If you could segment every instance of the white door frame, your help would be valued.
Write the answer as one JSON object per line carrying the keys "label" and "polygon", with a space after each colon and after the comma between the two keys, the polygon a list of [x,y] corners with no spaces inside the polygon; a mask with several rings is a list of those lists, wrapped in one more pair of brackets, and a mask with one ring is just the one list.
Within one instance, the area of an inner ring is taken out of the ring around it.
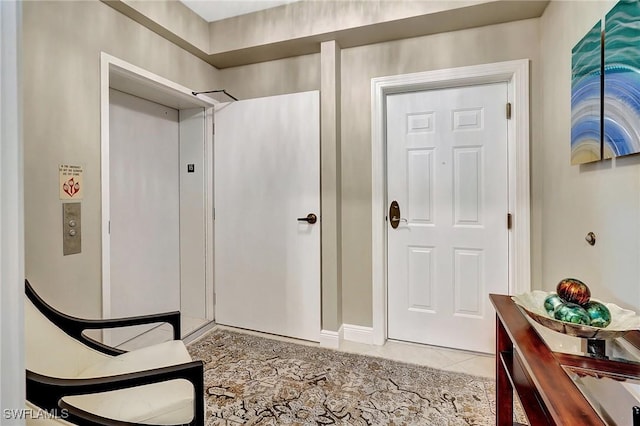
{"label": "white door frame", "polygon": [[513,216],[513,226],[509,235],[509,294],[515,294],[530,291],[530,236],[529,139],[529,59],[524,59],[497,63],[439,70],[393,76],[374,78],[371,85],[372,111],[372,260],[373,344],[383,345],[387,338],[387,224],[385,220],[387,208],[386,191],[386,94],[502,82],[508,82],[508,101],[512,106],[512,116],[508,123],[508,161],[509,211]]}
{"label": "white door frame", "polygon": [[208,320],[214,320],[213,255],[214,240],[213,215],[213,110],[218,101],[203,95],[196,97],[192,94],[192,90],[101,51],[101,187],[102,207],[101,211],[102,239],[102,314],[105,319],[111,315],[110,242],[109,224],[110,216],[110,179],[109,132],[109,91],[110,87],[156,102],[179,109],[200,107],[205,108],[205,179],[206,183],[205,206],[206,229],[205,252],[205,273],[206,315]]}
{"label": "white door frame", "polygon": [[[24,288],[25,271],[24,252],[24,181],[22,113],[22,48],[22,5],[20,1],[0,1],[0,94],[0,195],[0,272],[0,375],[2,379],[0,386],[0,409],[19,409],[25,407]],[[12,424],[19,425],[24,424],[24,420],[14,416]]]}

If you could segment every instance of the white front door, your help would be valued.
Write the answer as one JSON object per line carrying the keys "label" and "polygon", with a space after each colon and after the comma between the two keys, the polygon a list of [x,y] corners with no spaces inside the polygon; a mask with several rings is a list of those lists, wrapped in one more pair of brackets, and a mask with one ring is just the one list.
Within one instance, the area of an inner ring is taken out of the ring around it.
{"label": "white front door", "polygon": [[[111,89],[109,94],[110,106],[109,148],[110,152],[110,300],[110,316],[114,318],[180,310],[180,262],[179,131],[178,110]],[[138,326],[124,329],[113,330],[105,336],[111,345],[117,345],[147,330],[149,326]]]}
{"label": "white front door", "polygon": [[491,84],[387,95],[387,205],[396,200],[400,210],[398,227],[394,229],[388,216],[388,338],[489,353],[494,351],[494,328],[495,314],[488,298],[489,293],[508,293],[508,241],[507,124],[505,110],[507,99],[507,82]]}
{"label": "white front door", "polygon": [[[315,91],[239,101],[222,106],[215,114],[215,251],[216,323],[314,341],[318,341],[320,334],[320,260],[319,93]],[[317,215],[316,224],[301,220],[310,214]]]}

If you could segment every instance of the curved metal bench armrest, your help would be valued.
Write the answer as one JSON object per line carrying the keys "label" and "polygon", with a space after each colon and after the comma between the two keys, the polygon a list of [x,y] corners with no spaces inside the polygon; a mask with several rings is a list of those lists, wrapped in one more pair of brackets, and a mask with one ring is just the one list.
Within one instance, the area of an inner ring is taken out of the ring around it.
{"label": "curved metal bench armrest", "polygon": [[123,318],[109,319],[83,319],[65,314],[57,310],[45,302],[33,289],[28,280],[25,280],[25,291],[27,296],[32,302],[49,320],[60,328],[67,334],[92,348],[104,353],[111,355],[117,355],[126,352],[120,349],[114,348],[97,341],[83,334],[83,330],[94,329],[103,329],[123,327],[136,325],[168,322],[173,327],[173,336],[174,340],[180,340],[180,312],[178,311]]}
{"label": "curved metal bench armrest", "polygon": [[[79,395],[110,391],[163,382],[176,379],[184,379],[190,381],[194,388],[194,418],[190,424],[199,426],[204,424],[204,385],[203,380],[204,364],[201,360],[159,368],[111,376],[75,379],[67,378],[57,378],[44,375],[27,370],[27,400],[44,409],[50,410],[60,407],[68,410],[71,415],[83,418],[84,411],[60,400],[66,396]],[[84,420],[79,424],[114,424],[118,425],[134,424],[136,423],[101,423],[97,422],[102,417],[87,413],[91,417]],[[89,423],[94,420],[96,423]],[[65,406],[60,405],[62,402]]]}

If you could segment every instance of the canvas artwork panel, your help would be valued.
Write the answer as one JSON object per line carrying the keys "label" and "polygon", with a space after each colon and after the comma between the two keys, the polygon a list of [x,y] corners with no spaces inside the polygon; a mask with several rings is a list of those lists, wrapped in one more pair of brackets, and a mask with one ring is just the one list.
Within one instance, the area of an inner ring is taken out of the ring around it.
{"label": "canvas artwork panel", "polygon": [[572,48],[571,102],[571,164],[581,164],[601,160],[601,84],[602,66],[601,47],[602,35],[601,20]]}
{"label": "canvas artwork panel", "polygon": [[640,152],[640,0],[621,0],[605,17],[604,50],[604,94],[603,98],[604,116],[603,149],[603,159],[632,154]]}

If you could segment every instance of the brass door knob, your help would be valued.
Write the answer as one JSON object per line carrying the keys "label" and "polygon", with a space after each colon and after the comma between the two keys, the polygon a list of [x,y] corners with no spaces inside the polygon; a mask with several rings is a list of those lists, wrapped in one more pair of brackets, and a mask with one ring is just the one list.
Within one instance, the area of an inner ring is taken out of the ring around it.
{"label": "brass door knob", "polygon": [[389,220],[392,228],[395,229],[397,228],[400,222],[408,223],[407,219],[401,217],[400,212],[400,208],[398,202],[394,200],[390,205],[389,214]]}

